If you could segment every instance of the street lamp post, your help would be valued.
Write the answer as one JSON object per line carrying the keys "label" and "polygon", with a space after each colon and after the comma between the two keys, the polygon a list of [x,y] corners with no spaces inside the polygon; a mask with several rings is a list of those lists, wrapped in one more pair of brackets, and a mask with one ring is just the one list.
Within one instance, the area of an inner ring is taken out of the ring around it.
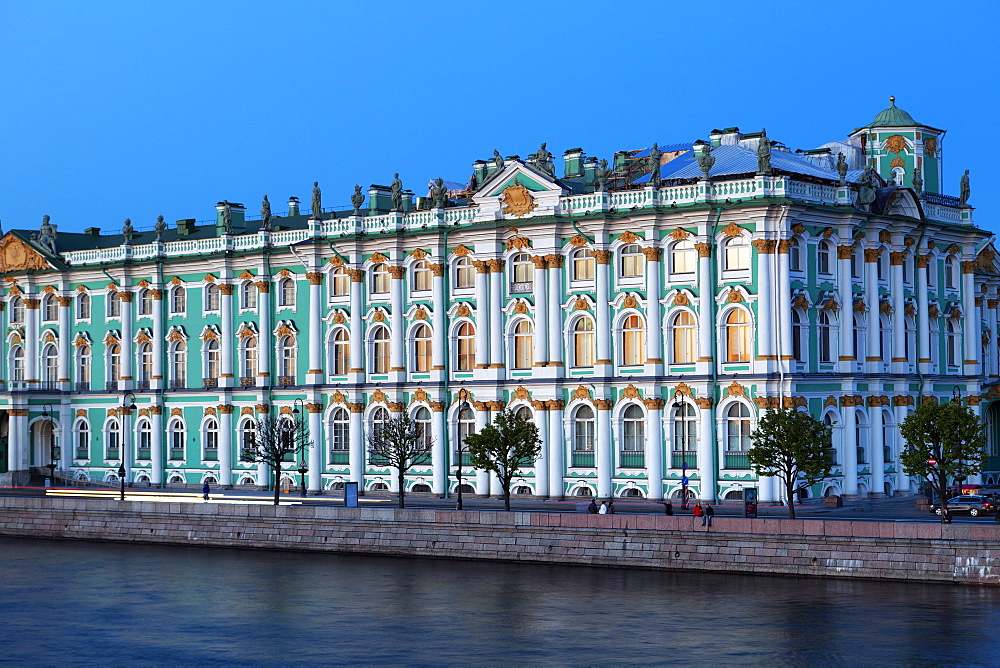
{"label": "street lamp post", "polygon": [[[459,439],[457,451],[457,468],[456,472],[457,486],[456,509],[463,510],[462,483],[463,462],[462,460],[464,452],[464,440],[459,432]],[[461,406],[459,412],[459,427],[461,430],[461,416],[463,411],[469,408],[469,404],[466,400]]]}
{"label": "street lamp post", "polygon": [[51,405],[46,402],[43,407],[42,417],[48,425],[50,450],[49,448],[50,462],[47,468],[50,468],[50,484],[54,484],[54,473],[61,453],[55,443],[54,438],[54,432],[50,415]]}
{"label": "street lamp post", "polygon": [[677,417],[680,421],[682,465],[682,492],[681,509],[687,509],[688,485],[688,480],[687,471],[688,465],[686,459],[687,432],[686,413],[687,405],[680,398],[680,393],[675,391],[673,406]]}
{"label": "street lamp post", "polygon": [[[120,501],[125,501],[125,495],[126,473],[125,463],[128,453],[125,446],[126,442],[125,436],[131,427],[131,424],[126,424],[124,419],[122,420],[121,441],[119,445],[120,461],[118,472],[120,483]],[[136,409],[134,393],[128,391],[123,396],[122,408],[123,416],[130,416]]]}
{"label": "street lamp post", "polygon": [[300,398],[296,398],[293,403],[294,408],[292,412],[295,417],[299,434],[299,463],[298,470],[300,474],[301,488],[301,495],[304,499],[307,495],[305,476],[308,471],[308,466],[305,458],[304,447],[304,424],[303,420],[304,414],[304,401]]}

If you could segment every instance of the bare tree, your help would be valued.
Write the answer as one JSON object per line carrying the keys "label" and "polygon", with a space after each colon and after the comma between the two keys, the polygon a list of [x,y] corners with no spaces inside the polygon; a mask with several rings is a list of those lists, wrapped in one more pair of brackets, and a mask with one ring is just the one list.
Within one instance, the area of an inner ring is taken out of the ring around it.
{"label": "bare tree", "polygon": [[396,468],[398,487],[398,507],[404,509],[405,483],[405,475],[411,467],[428,463],[431,458],[429,433],[425,435],[423,425],[413,420],[403,412],[375,426],[367,437],[369,456],[372,464]]}
{"label": "bare tree", "polygon": [[294,461],[294,454],[300,452],[304,458],[305,452],[312,444],[305,421],[297,418],[274,418],[269,415],[265,415],[256,420],[252,446],[243,448],[243,460],[267,464],[273,472],[274,506],[279,504],[281,466],[284,461]]}

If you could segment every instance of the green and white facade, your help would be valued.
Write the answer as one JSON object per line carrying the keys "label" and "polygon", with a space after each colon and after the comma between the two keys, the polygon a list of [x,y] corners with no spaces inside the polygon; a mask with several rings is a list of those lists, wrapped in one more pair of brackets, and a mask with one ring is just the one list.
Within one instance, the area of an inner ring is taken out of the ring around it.
{"label": "green and white facade", "polygon": [[[302,455],[310,491],[330,490],[355,480],[366,490],[395,488],[394,472],[367,461],[364,435],[380,420],[404,410],[426,426],[433,461],[407,475],[407,491],[454,492],[459,438],[487,423],[503,407],[525,412],[540,426],[543,453],[515,484],[516,491],[550,499],[577,495],[663,497],[679,495],[686,462],[690,488],[702,499],[734,498],[744,486],[758,486],[762,502],[779,499],[779,486],[747,469],[748,436],[762,412],[783,405],[799,406],[833,426],[836,465],[832,477],[810,490],[813,495],[908,493],[914,484],[900,469],[898,424],[919,403],[961,396],[992,424],[986,481],[997,478],[996,387],[1000,365],[995,342],[1000,278],[989,234],[974,225],[971,208],[941,191],[943,132],[917,123],[893,104],[872,123],[820,149],[793,152],[775,143],[768,170],[758,170],[759,133],[715,129],[705,142],[661,145],[661,185],[649,186],[647,149],[616,154],[607,192],[594,188],[599,165],[577,148],[565,152],[562,178],[551,175],[531,158],[475,162],[477,186],[452,194],[447,208],[405,192],[401,211],[391,211],[389,188],[373,186],[361,211],[299,213],[297,202],[267,230],[232,204],[230,235],[218,205],[216,222],[181,221],[162,234],[59,233],[53,249],[16,229],[0,240],[3,340],[0,393],[0,480],[16,485],[30,469],[52,463],[68,476],[112,482],[123,463],[129,482],[159,484],[266,485],[267,470],[240,459],[241,444],[260,413],[305,415],[314,446]],[[864,165],[877,169],[876,200],[869,206],[855,206]],[[464,480],[476,494],[498,494],[496,479],[465,467]],[[715,160],[706,179],[696,160],[708,147]],[[837,152],[850,166],[843,185],[836,170]],[[911,188],[914,170],[922,170],[923,190]]]}

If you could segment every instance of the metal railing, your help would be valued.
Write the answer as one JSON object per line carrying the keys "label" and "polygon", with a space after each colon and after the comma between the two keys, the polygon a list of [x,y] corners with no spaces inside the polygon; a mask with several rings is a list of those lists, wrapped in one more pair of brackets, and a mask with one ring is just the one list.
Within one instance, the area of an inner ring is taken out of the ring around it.
{"label": "metal railing", "polygon": [[329,464],[340,465],[349,464],[349,451],[343,450],[332,450],[329,455]]}
{"label": "metal railing", "polygon": [[619,468],[645,468],[644,457],[644,451],[621,451],[619,454]]}
{"label": "metal railing", "polygon": [[697,468],[697,456],[696,452],[688,450],[689,451],[673,451],[671,454],[671,468],[683,469],[685,462],[689,468]]}
{"label": "metal railing", "polygon": [[593,451],[579,451],[573,450],[571,458],[573,467],[595,467],[595,455]]}
{"label": "metal railing", "polygon": [[750,468],[747,452],[724,452],[724,468],[729,469],[743,469],[747,470]]}

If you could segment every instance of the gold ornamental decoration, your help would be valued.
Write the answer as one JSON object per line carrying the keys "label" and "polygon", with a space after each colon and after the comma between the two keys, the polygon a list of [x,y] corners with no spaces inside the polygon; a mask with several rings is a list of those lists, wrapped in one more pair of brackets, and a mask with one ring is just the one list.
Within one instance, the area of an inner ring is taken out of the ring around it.
{"label": "gold ornamental decoration", "polygon": [[937,137],[927,137],[924,141],[924,151],[928,156],[933,157],[935,156],[937,149]]}
{"label": "gold ornamental decoration", "polygon": [[887,150],[897,154],[905,150],[907,145],[905,138],[898,134],[890,136],[886,139],[884,145]]}
{"label": "gold ornamental decoration", "polygon": [[514,184],[505,188],[502,192],[503,200],[505,205],[503,211],[504,214],[510,214],[518,217],[529,213],[534,210],[537,206],[531,193],[527,188],[520,184],[515,177]]}
{"label": "gold ornamental decoration", "polygon": [[8,272],[31,269],[49,269],[50,266],[39,253],[15,236],[9,234],[0,240],[0,272]]}

